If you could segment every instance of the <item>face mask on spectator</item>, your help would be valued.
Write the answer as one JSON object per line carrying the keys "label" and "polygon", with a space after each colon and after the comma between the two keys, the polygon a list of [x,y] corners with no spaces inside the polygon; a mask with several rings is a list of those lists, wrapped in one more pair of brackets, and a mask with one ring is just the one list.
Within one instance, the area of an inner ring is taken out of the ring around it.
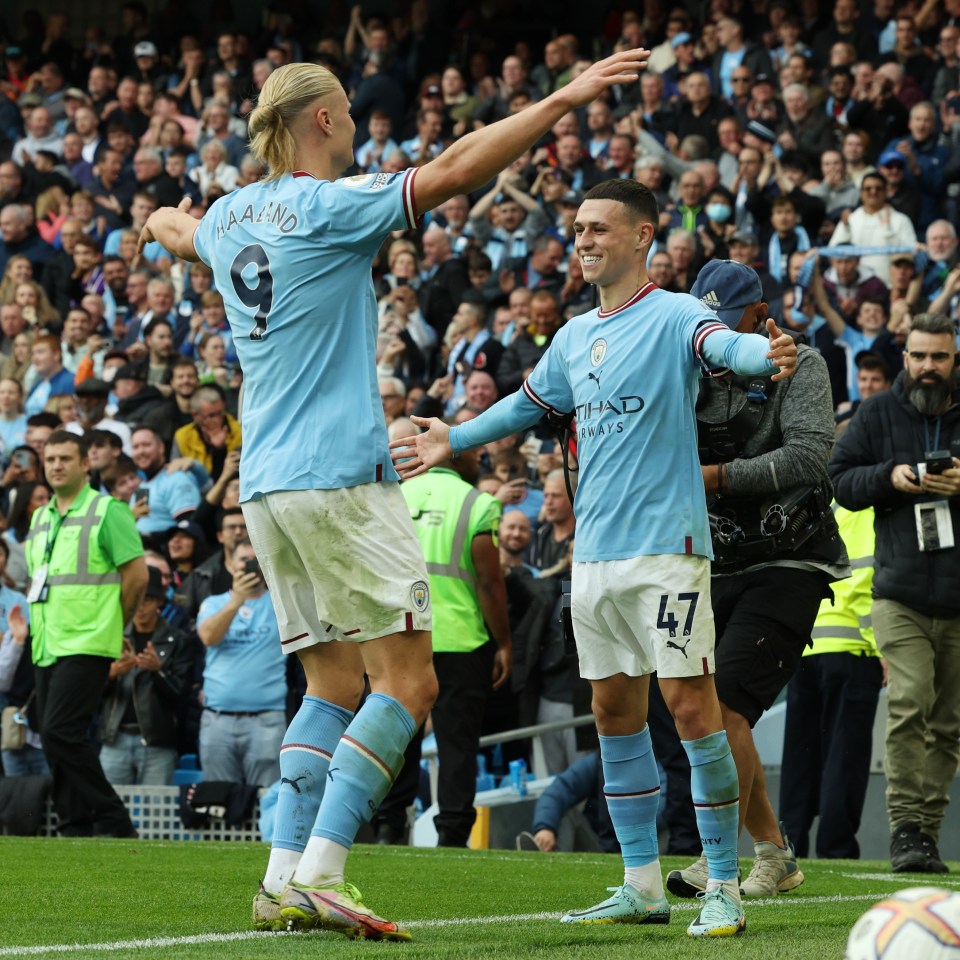
{"label": "face mask on spectator", "polygon": [[729,219],[731,215],[731,208],[727,204],[719,203],[711,203],[706,208],[706,213],[710,220],[719,223],[726,223]]}

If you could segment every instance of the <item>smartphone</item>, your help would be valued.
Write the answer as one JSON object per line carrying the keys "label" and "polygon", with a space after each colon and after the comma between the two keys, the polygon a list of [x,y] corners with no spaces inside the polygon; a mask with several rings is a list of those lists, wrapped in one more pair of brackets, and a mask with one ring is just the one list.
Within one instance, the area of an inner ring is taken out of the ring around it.
{"label": "smartphone", "polygon": [[400,277],[402,278],[397,278],[396,282],[396,286],[409,286],[409,279]]}
{"label": "smartphone", "polygon": [[139,503],[141,502],[149,504],[149,488],[141,487],[134,491],[133,498],[133,503]]}
{"label": "smartphone", "polygon": [[925,458],[926,470],[927,474],[941,474],[945,471],[953,467],[953,462],[952,457],[949,451],[935,451],[927,453]]}
{"label": "smartphone", "polygon": [[259,561],[255,558],[249,558],[244,561],[243,574],[254,574],[258,576],[262,576]]}
{"label": "smartphone", "polygon": [[31,458],[29,453],[21,450],[15,453],[12,458],[14,465],[21,469],[29,469],[31,465]]}

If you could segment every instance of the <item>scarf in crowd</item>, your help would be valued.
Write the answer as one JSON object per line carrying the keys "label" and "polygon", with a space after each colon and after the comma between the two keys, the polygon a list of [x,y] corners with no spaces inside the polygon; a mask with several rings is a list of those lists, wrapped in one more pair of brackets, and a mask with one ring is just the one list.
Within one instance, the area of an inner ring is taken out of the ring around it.
{"label": "scarf in crowd", "polygon": [[[842,244],[834,246],[816,248],[818,256],[825,256],[833,258],[858,258],[866,256],[892,255],[902,253],[913,253],[916,273],[920,276],[929,262],[929,255],[924,251],[915,252],[915,245],[895,245],[861,246],[849,244]],[[794,310],[801,309],[804,297],[813,277],[815,259],[811,258],[804,261],[800,269],[794,289]]]}
{"label": "scarf in crowd", "polygon": [[[781,281],[784,276],[785,268],[782,262],[782,255],[780,238],[778,233],[774,231],[769,242],[768,253],[769,272],[774,279]],[[797,226],[794,231],[797,238],[797,251],[806,251],[810,249],[811,245],[808,234],[802,226]]]}

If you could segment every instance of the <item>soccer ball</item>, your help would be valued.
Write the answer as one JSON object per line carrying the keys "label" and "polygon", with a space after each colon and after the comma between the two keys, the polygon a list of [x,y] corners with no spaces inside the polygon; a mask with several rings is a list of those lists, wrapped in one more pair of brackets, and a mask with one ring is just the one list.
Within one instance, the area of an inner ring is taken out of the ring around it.
{"label": "soccer ball", "polygon": [[940,888],[905,888],[871,907],[856,923],[850,933],[844,960],[960,960],[960,894]]}

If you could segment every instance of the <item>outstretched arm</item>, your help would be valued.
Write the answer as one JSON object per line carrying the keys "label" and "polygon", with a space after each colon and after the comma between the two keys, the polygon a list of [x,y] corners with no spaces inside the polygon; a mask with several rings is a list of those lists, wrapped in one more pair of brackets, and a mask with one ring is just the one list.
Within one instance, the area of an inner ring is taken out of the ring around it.
{"label": "outstretched arm", "polygon": [[147,243],[157,241],[170,253],[179,259],[196,262],[200,259],[196,251],[193,238],[199,224],[198,220],[189,214],[192,203],[190,197],[185,197],[176,208],[163,207],[154,212],[148,219],[141,232],[138,243],[138,255],[142,254]]}
{"label": "outstretched arm", "polygon": [[454,195],[471,192],[486,183],[529,148],[565,114],[593,101],[605,90],[614,85],[635,82],[646,64],[650,52],[641,48],[621,52],[594,64],[575,80],[519,113],[471,133],[457,141],[437,158],[419,169],[414,189],[417,211],[424,212],[433,209]]}

